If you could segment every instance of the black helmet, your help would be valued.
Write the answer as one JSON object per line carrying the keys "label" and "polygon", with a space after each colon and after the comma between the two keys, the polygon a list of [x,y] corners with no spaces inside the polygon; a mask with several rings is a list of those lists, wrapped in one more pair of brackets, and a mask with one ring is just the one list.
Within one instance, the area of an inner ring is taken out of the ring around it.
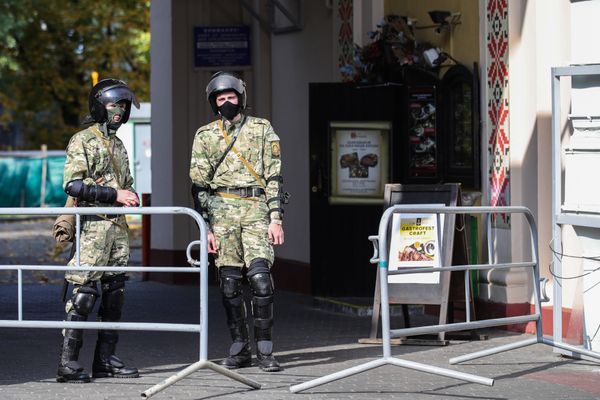
{"label": "black helmet", "polygon": [[207,99],[215,115],[218,115],[218,111],[216,103],[216,97],[219,93],[227,91],[233,91],[238,95],[239,105],[243,111],[246,107],[246,85],[244,81],[232,73],[221,71],[214,74],[211,78],[206,88]]}
{"label": "black helmet", "polygon": [[109,78],[102,80],[95,85],[90,92],[89,97],[89,109],[91,117],[95,122],[101,123],[106,122],[108,117],[105,105],[111,103],[116,103],[125,99],[128,103],[127,108],[121,122],[126,123],[129,117],[132,103],[138,110],[140,107],[139,103],[135,96],[124,81],[116,79]]}

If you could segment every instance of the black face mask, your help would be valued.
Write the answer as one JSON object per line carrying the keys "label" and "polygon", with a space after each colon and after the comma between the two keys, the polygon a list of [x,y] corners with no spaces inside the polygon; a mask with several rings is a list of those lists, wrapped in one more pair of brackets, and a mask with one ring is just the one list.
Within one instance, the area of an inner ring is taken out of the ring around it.
{"label": "black face mask", "polygon": [[234,104],[228,101],[221,105],[218,109],[219,113],[228,120],[233,120],[239,113],[241,108],[239,104]]}

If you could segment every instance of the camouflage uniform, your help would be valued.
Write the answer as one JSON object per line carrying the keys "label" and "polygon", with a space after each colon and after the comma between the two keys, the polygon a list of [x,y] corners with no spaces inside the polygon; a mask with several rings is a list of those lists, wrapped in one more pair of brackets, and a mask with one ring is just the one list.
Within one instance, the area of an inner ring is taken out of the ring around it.
{"label": "camouflage uniform", "polygon": [[[220,187],[239,188],[265,186],[265,195],[258,197],[241,198],[235,194],[199,192],[201,208],[208,210],[208,220],[217,242],[217,254],[215,261],[217,267],[230,266],[241,268],[257,258],[267,259],[270,267],[274,259],[273,247],[268,240],[268,226],[270,222],[281,223],[281,217],[278,211],[269,212],[269,203],[279,196],[279,182],[268,179],[280,175],[281,164],[279,139],[268,120],[243,115],[243,119],[236,123],[219,120],[213,122],[198,129],[194,139],[190,169],[190,176],[193,183],[201,187],[209,188],[213,191]],[[214,172],[214,167],[225,151],[228,144],[221,129],[222,125],[228,137],[232,137],[242,122],[243,126],[233,147],[247,160],[258,175],[261,182],[255,177],[232,149]]]}
{"label": "camouflage uniform", "polygon": [[[139,109],[139,103],[124,81],[107,77],[94,85],[88,98],[90,115],[84,119],[86,123],[96,122],[92,126],[73,135],[67,148],[67,157],[64,170],[64,188],[66,193],[76,199],[78,207],[114,207],[120,204],[132,206],[139,204],[132,186],[133,180],[130,173],[127,153],[122,142],[115,135],[121,124],[128,121],[132,105]],[[118,322],[121,318],[125,294],[125,273],[115,268],[114,272],[86,271],[85,267],[102,266],[126,266],[129,258],[128,228],[123,215],[97,215],[83,215],[80,236],[80,269],[75,255],[68,265],[76,268],[67,272],[65,278],[73,284],[72,294],[66,305],[66,321],[87,321],[94,308],[96,301],[100,302],[97,314],[98,321]],[[115,354],[119,336],[117,330],[99,329],[92,366],[92,377],[97,378],[109,377],[134,378],[139,376],[138,368],[126,366]],[[63,330],[63,338],[56,378],[57,382],[90,383],[90,376],[78,361],[83,339],[83,329],[67,328]]]}
{"label": "camouflage uniform", "polygon": [[[122,141],[114,135],[104,137],[97,124],[75,134],[71,139],[67,148],[67,155],[64,171],[64,185],[73,180],[82,179],[85,184],[90,185],[98,184],[111,187],[117,190],[122,189],[134,192],[127,153]],[[128,228],[124,215],[110,220],[93,221],[85,220],[82,225],[80,240],[80,265],[85,266],[126,266],[129,258],[129,249]],[[75,270],[67,273],[66,278],[69,282],[82,285],[92,281],[98,281],[104,276],[123,274],[118,271],[113,272],[79,271]],[[93,204],[81,202],[77,206],[93,207],[110,207],[114,204],[97,203]],[[77,264],[76,255],[68,262],[69,267]],[[67,313],[71,304],[67,303]]]}

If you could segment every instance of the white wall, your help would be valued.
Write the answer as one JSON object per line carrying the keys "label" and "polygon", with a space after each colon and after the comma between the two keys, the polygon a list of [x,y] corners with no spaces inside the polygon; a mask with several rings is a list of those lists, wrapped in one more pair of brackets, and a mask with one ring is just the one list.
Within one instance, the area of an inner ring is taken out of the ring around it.
{"label": "white wall", "polygon": [[281,140],[283,166],[284,188],[292,194],[290,204],[286,207],[285,218],[285,245],[275,250],[278,257],[309,263],[310,258],[309,237],[309,175],[308,86],[309,82],[329,82],[334,80],[331,64],[333,49],[332,43],[333,11],[327,8],[325,1],[303,1],[304,24],[303,31],[272,36],[272,123]]}

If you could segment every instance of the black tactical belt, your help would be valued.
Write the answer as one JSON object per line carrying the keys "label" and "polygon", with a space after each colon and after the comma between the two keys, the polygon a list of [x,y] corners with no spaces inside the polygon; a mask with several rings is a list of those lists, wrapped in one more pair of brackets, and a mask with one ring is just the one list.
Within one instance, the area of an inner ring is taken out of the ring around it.
{"label": "black tactical belt", "polygon": [[242,198],[259,197],[265,194],[264,188],[258,187],[246,187],[238,188],[220,187],[216,189],[215,188],[214,193],[224,193],[228,194],[235,195]]}
{"label": "black tactical belt", "polygon": [[99,214],[97,215],[84,215],[81,217],[83,221],[107,221],[105,220],[115,221],[121,216],[119,215]]}

